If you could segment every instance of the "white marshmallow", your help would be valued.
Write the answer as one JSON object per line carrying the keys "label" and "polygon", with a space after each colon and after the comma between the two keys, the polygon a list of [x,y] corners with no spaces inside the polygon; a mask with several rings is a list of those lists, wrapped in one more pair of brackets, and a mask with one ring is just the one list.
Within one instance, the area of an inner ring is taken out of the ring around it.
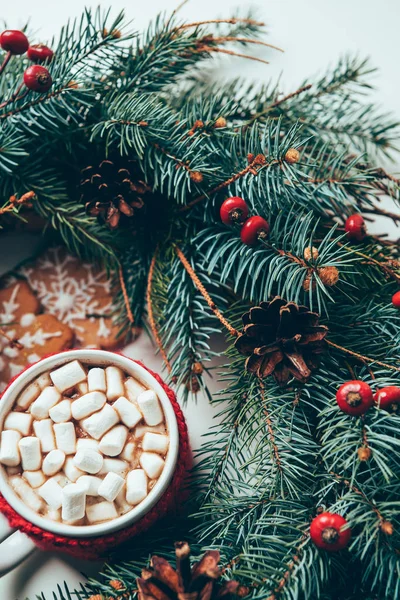
{"label": "white marshmallow", "polygon": [[106,378],[104,369],[96,367],[89,370],[88,375],[88,387],[89,391],[97,391],[106,392],[107,388],[106,383]]}
{"label": "white marshmallow", "polygon": [[56,449],[49,452],[43,461],[42,468],[45,475],[50,476],[54,475],[61,470],[65,462],[66,456],[62,450]]}
{"label": "white marshmallow", "polygon": [[62,520],[72,522],[82,519],[85,515],[86,495],[84,487],[76,483],[72,483],[63,488],[62,493]]}
{"label": "white marshmallow", "polygon": [[48,510],[46,514],[46,517],[54,521],[61,521],[61,514],[60,510]]}
{"label": "white marshmallow", "polygon": [[126,462],[118,459],[108,458],[104,458],[102,467],[99,474],[106,474],[110,472],[116,473],[122,476],[124,476],[128,470],[129,466]]}
{"label": "white marshmallow", "polygon": [[89,438],[78,438],[76,446],[77,450],[79,450],[89,448],[98,452],[100,451],[99,448],[99,442],[96,440]]}
{"label": "white marshmallow", "polygon": [[85,473],[76,467],[73,461],[73,457],[70,457],[66,459],[64,466],[64,472],[69,481],[74,482],[76,482],[78,478],[85,474]]}
{"label": "white marshmallow", "polygon": [[122,451],[126,442],[128,431],[126,427],[122,425],[118,425],[106,433],[102,438],[99,444],[99,448],[102,453],[108,456],[112,456],[113,457],[119,455]]}
{"label": "white marshmallow", "polygon": [[138,404],[147,425],[154,426],[159,424],[163,419],[163,413],[157,397],[153,390],[147,390],[139,395],[137,399]]}
{"label": "white marshmallow", "polygon": [[98,491],[99,487],[103,480],[99,477],[94,476],[90,475],[82,475],[77,481],[77,483],[83,486],[86,492],[86,495],[91,496],[99,496]]}
{"label": "white marshmallow", "polygon": [[76,360],[66,364],[54,371],[50,373],[50,377],[53,383],[60,392],[67,390],[86,380],[86,373],[79,361]]}
{"label": "white marshmallow", "polygon": [[40,470],[36,470],[38,471],[24,471],[22,474],[24,478],[29,484],[32,488],[37,488],[45,483],[46,479],[42,471]]}
{"label": "white marshmallow", "polygon": [[87,518],[90,523],[95,523],[103,521],[108,521],[118,517],[118,514],[115,507],[113,503],[104,501],[99,503],[87,506],[86,513]]}
{"label": "white marshmallow", "polygon": [[131,505],[135,505],[140,503],[146,498],[147,494],[147,479],[145,471],[141,469],[134,469],[128,473],[126,484],[127,488],[126,493],[126,501]]}
{"label": "white marshmallow", "polygon": [[26,481],[19,476],[15,476],[9,479],[9,483],[13,489],[29,508],[38,513],[43,509],[44,505],[43,501],[33,489],[29,485]]}
{"label": "white marshmallow", "polygon": [[17,400],[17,405],[21,408],[25,410],[31,405],[33,401],[37,399],[41,392],[41,388],[38,382],[34,382],[26,387],[23,391],[19,396]]}
{"label": "white marshmallow", "polygon": [[[135,402],[140,394],[147,389],[134,378],[128,378],[125,382],[125,388],[127,397],[131,402]],[[126,394],[121,394],[123,396]]]}
{"label": "white marshmallow", "polygon": [[132,462],[135,457],[136,445],[134,442],[128,442],[125,446],[121,454],[120,453],[120,458],[126,461],[131,462]]}
{"label": "white marshmallow", "polygon": [[79,420],[85,418],[98,411],[105,405],[106,401],[106,397],[104,393],[96,391],[88,393],[82,396],[78,399],[72,402],[71,411],[72,415],[74,419]]}
{"label": "white marshmallow", "polygon": [[165,434],[165,427],[163,423],[162,424],[152,427],[150,427],[146,425],[138,425],[134,430],[134,436],[135,440],[140,440],[144,436],[146,432]]}
{"label": "white marshmallow", "polygon": [[0,463],[1,463],[10,467],[14,467],[20,464],[21,458],[18,444],[21,439],[21,435],[20,432],[13,430],[5,430],[1,433],[0,456]]}
{"label": "white marshmallow", "polygon": [[118,413],[108,404],[104,404],[106,405],[99,411],[81,421],[81,427],[94,438],[97,439],[101,438],[108,430],[118,423],[119,419]]}
{"label": "white marshmallow", "polygon": [[67,399],[64,399],[49,410],[49,415],[53,422],[58,423],[68,422],[71,418],[71,400]]}
{"label": "white marshmallow", "polygon": [[131,510],[132,510],[132,505],[128,504],[126,500],[126,485],[124,485],[117,496],[115,501],[118,507],[118,510],[120,514],[124,514]]}
{"label": "white marshmallow", "polygon": [[124,395],[125,391],[124,384],[124,376],[123,371],[119,368],[115,366],[108,366],[105,371],[106,375],[107,391],[106,390],[107,399],[111,401],[115,400],[119,397]]}
{"label": "white marshmallow", "polygon": [[113,404],[113,408],[118,412],[120,419],[128,428],[132,428],[136,426],[138,422],[142,419],[142,415],[135,405],[128,400],[124,397],[121,397]]}
{"label": "white marshmallow", "polygon": [[142,443],[142,449],[145,451],[155,452],[159,454],[165,455],[168,449],[169,443],[169,437],[165,435],[147,432],[144,436]]}
{"label": "white marshmallow", "polygon": [[37,493],[44,499],[47,504],[52,510],[56,510],[60,508],[62,504],[63,488],[53,479],[48,479],[39,489],[38,487]]}
{"label": "white marshmallow", "polygon": [[106,476],[102,481],[98,489],[98,494],[103,497],[110,502],[113,502],[124,485],[125,481],[121,476],[115,473],[110,472]]}
{"label": "white marshmallow", "polygon": [[33,402],[31,406],[30,411],[32,415],[35,419],[47,419],[49,416],[49,410],[61,399],[61,395],[57,388],[49,386],[42,390],[38,398]]}
{"label": "white marshmallow", "polygon": [[88,449],[79,450],[73,459],[75,466],[81,470],[91,474],[95,474],[99,472],[103,465],[103,459],[102,455],[94,450],[88,448]]}
{"label": "white marshmallow", "polygon": [[144,470],[150,479],[154,479],[158,478],[162,471],[164,466],[164,460],[157,454],[152,453],[148,452],[143,452],[140,457],[139,461],[141,466]]}
{"label": "white marshmallow", "polygon": [[56,442],[57,448],[61,450],[67,454],[73,454],[76,449],[76,437],[74,424],[71,421],[66,423],[59,423],[54,425],[54,429],[56,438]]}
{"label": "white marshmallow", "polygon": [[43,453],[49,452],[55,449],[56,445],[55,444],[53,427],[53,423],[51,419],[46,419],[39,421],[34,421],[33,426],[34,431],[36,436],[40,439],[41,443],[41,449]]}
{"label": "white marshmallow", "polygon": [[4,429],[11,429],[19,432],[25,436],[29,435],[31,428],[33,418],[30,414],[19,412],[10,412],[7,416],[4,423]]}
{"label": "white marshmallow", "polygon": [[18,443],[21,456],[23,470],[29,471],[33,471],[41,469],[42,460],[42,456],[40,442],[39,438],[33,437],[24,437]]}
{"label": "white marshmallow", "polygon": [[83,395],[88,393],[88,385],[86,381],[79,383],[76,387],[77,390],[79,394]]}
{"label": "white marshmallow", "polygon": [[69,478],[63,473],[58,473],[52,477],[62,488],[69,484],[71,482]]}
{"label": "white marshmallow", "polygon": [[41,390],[44,389],[44,388],[52,385],[52,380],[51,382],[50,376],[48,372],[45,372],[37,378],[36,382],[39,386]]}

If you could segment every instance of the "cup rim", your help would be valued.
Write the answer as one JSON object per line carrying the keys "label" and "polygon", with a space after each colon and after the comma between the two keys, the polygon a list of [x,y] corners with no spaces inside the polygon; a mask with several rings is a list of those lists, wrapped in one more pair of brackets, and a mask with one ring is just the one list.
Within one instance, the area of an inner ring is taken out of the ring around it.
{"label": "cup rim", "polygon": [[8,413],[20,392],[30,383],[44,372],[61,366],[67,362],[78,359],[85,363],[95,366],[110,365],[118,366],[126,372],[140,381],[156,393],[162,406],[169,434],[169,449],[165,461],[164,468],[158,480],[145,499],[139,504],[128,512],[108,522],[92,525],[70,525],[50,520],[39,515],[25,504],[17,495],[8,483],[5,467],[0,464],[0,492],[13,509],[25,519],[42,529],[56,534],[68,537],[82,538],[103,536],[128,527],[142,518],[149,512],[165,493],[172,479],[178,458],[179,444],[179,433],[175,411],[164,389],[151,373],[133,359],[121,354],[99,349],[74,349],[61,352],[42,359],[22,372],[9,386],[0,397],[0,434],[3,429],[4,418]]}

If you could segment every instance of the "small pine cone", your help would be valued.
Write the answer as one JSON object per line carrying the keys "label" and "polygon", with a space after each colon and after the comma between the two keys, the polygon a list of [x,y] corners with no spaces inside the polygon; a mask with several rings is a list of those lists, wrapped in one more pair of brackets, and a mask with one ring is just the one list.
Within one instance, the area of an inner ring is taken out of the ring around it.
{"label": "small pine cone", "polygon": [[125,586],[121,581],[117,580],[111,580],[109,583],[110,587],[118,591],[125,589]]}
{"label": "small pine cone", "polygon": [[314,247],[306,247],[304,250],[304,255],[303,253],[304,258],[306,261],[310,261],[311,259],[315,260],[318,258],[319,254],[318,249]]}
{"label": "small pine cone", "polygon": [[285,161],[290,164],[294,164],[298,162],[300,158],[300,154],[298,150],[294,148],[289,148],[285,155]]}
{"label": "small pine cone", "polygon": [[192,375],[186,382],[185,387],[186,385],[187,390],[193,393],[198,393],[200,390],[200,385],[195,375]]}
{"label": "small pine cone", "polygon": [[202,173],[198,171],[190,171],[190,178],[193,182],[197,183],[201,183],[203,181],[203,177],[204,178]]}
{"label": "small pine cone", "polygon": [[226,127],[227,123],[226,119],[223,117],[218,117],[215,122],[214,124],[214,128],[222,128]]}
{"label": "small pine cone", "polygon": [[370,448],[368,447],[362,447],[358,449],[358,456],[359,460],[363,462],[368,461],[371,456],[372,452]]}
{"label": "small pine cone", "polygon": [[318,274],[323,284],[330,287],[336,285],[339,279],[340,274],[337,268],[333,266],[329,267],[324,267],[318,270]]}
{"label": "small pine cone", "polygon": [[389,521],[383,520],[380,525],[381,531],[387,535],[389,536],[393,535],[394,531],[394,527],[392,523]]}
{"label": "small pine cone", "polygon": [[202,374],[204,369],[202,363],[200,362],[194,362],[192,366],[192,372],[195,374],[200,375]]}

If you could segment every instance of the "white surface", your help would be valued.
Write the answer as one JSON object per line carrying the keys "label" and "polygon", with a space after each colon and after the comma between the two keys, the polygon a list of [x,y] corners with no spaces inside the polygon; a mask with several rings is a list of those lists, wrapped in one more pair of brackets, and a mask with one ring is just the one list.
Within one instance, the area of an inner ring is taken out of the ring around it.
{"label": "white surface", "polygon": [[[374,81],[378,89],[374,96],[382,108],[393,112],[400,120],[400,79],[398,75],[398,58],[400,54],[400,39],[398,35],[400,8],[398,0],[381,0],[378,5],[374,0],[337,0],[333,2],[286,0],[257,0],[253,2],[225,0],[201,0],[192,0],[181,10],[180,17],[193,21],[230,15],[237,5],[244,9],[248,6],[258,7],[258,16],[269,24],[269,41],[285,49],[284,54],[267,50],[263,55],[271,61],[270,66],[238,59],[224,61],[224,74],[232,76],[244,75],[261,80],[275,79],[281,74],[282,88],[287,92],[295,90],[305,77],[324,70],[329,63],[334,63],[339,56],[348,51],[371,56],[372,63],[381,71]],[[71,586],[78,583],[82,571],[89,575],[97,573],[100,565],[39,552],[12,573],[0,580],[0,599],[5,600],[32,600],[39,591],[45,591],[49,600],[56,584],[66,580]],[[2,7],[2,17],[11,29],[20,26],[29,18],[31,27],[37,34],[35,42],[49,39],[71,17],[79,15],[85,5],[97,5],[98,1],[88,2],[74,0],[49,4],[49,0],[38,0],[33,4],[27,0],[19,0]],[[169,12],[179,4],[179,0],[154,0],[150,3],[128,2],[124,0],[112,0],[114,15],[120,8],[126,8],[127,17],[134,20],[133,26],[140,31],[161,10]],[[192,447],[199,447],[201,434],[208,430],[212,421],[212,412],[205,397],[183,410],[187,418]],[[160,370],[160,360],[155,356],[150,341],[143,336],[131,348],[131,354],[155,370]],[[9,242],[6,253],[0,252],[0,256],[9,255]],[[112,3],[103,0],[101,4],[105,7]],[[399,171],[399,160],[393,171]],[[6,265],[2,261],[1,270],[6,270]]]}

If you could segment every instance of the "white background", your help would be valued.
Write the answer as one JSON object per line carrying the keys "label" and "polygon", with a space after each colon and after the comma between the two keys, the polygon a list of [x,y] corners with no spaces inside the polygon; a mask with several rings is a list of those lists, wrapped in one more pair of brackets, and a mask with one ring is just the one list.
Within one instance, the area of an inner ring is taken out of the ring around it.
{"label": "white background", "polygon": [[[324,70],[328,64],[334,63],[340,55],[349,52],[371,57],[372,64],[379,68],[379,73],[374,79],[376,101],[383,109],[392,112],[400,120],[400,80],[399,73],[400,43],[399,28],[400,4],[398,0],[337,0],[329,2],[318,0],[264,0],[236,3],[231,0],[191,0],[181,11],[181,17],[191,21],[230,16],[236,7],[256,7],[258,17],[268,24],[268,41],[285,49],[284,54],[267,50],[263,56],[272,62],[269,66],[240,59],[229,59],[220,63],[224,73],[234,76],[243,75],[263,81],[281,76],[282,86],[286,93],[295,90],[305,77]],[[0,581],[0,600],[33,600],[38,592],[44,591],[49,599],[57,584],[66,580],[73,586],[79,579],[79,572],[96,573],[101,566],[58,556],[37,552],[30,560]],[[36,34],[35,42],[45,41],[51,38],[70,17],[78,16],[85,5],[81,0],[70,0],[66,2],[43,0],[16,0],[7,3],[3,0],[0,15],[9,28],[19,28],[29,19],[31,28]],[[115,14],[123,7],[135,30],[142,30],[159,11],[171,11],[180,3],[175,0],[153,0],[149,2],[113,0],[112,5]],[[188,421],[192,445],[195,449],[199,446],[201,434],[207,431],[212,419],[212,412],[205,398],[200,398],[197,403],[185,410]],[[142,337],[128,352],[136,358],[140,358],[150,367],[157,370],[160,364],[149,341]],[[400,170],[400,160],[396,156],[396,163],[390,167],[393,173]],[[391,229],[393,225],[382,222],[378,224],[379,230]],[[103,0],[102,5],[107,8],[109,3]],[[87,4],[96,6],[97,2]]]}

